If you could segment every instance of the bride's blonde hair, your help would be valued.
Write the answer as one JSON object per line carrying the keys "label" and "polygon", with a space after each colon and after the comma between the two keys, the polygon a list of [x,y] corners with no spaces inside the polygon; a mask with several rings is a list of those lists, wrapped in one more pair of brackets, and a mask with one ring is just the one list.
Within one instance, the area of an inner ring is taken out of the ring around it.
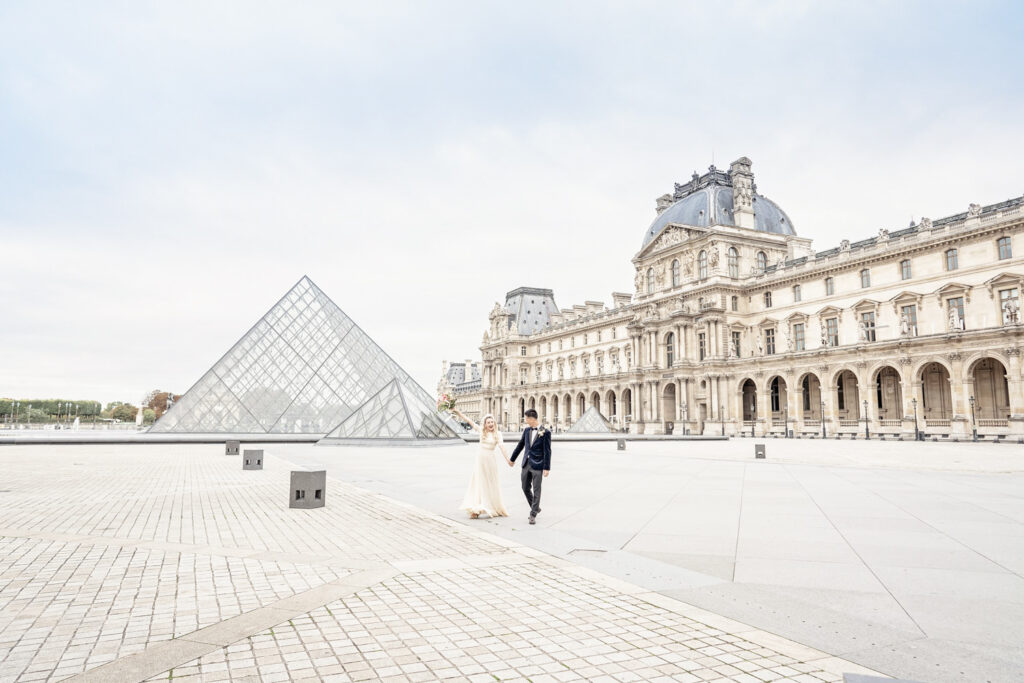
{"label": "bride's blonde hair", "polygon": [[[493,431],[496,436],[498,432],[496,420],[492,414],[488,414],[484,416],[481,425],[481,437],[489,432],[487,431]],[[487,429],[487,419],[494,421],[494,426],[492,430]]]}

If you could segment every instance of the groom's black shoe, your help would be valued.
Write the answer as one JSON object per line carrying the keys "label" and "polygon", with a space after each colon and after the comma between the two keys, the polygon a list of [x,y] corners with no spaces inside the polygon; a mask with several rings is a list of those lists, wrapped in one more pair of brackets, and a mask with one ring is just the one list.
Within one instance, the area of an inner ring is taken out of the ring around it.
{"label": "groom's black shoe", "polygon": [[528,520],[529,524],[533,525],[537,522],[535,522],[536,518],[535,515],[531,514]]}

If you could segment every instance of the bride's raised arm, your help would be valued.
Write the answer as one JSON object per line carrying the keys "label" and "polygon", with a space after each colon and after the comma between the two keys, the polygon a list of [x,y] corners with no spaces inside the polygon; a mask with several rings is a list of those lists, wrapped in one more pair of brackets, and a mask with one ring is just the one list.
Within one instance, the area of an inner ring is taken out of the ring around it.
{"label": "bride's raised arm", "polygon": [[472,420],[459,411],[458,409],[453,407],[452,411],[466,422],[470,424],[473,430],[477,431],[482,433],[481,427]]}

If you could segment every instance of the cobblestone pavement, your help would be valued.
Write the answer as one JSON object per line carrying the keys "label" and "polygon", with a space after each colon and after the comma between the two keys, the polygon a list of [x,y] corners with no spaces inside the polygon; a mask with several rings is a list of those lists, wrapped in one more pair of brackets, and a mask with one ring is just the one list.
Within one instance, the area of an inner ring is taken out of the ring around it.
{"label": "cobblestone pavement", "polygon": [[859,666],[647,590],[331,479],[324,510],[287,509],[289,463],[268,453],[263,471],[241,472],[239,459],[214,446],[118,446],[7,447],[0,455],[0,681],[283,680],[525,680],[840,681],[842,672],[868,672]]}

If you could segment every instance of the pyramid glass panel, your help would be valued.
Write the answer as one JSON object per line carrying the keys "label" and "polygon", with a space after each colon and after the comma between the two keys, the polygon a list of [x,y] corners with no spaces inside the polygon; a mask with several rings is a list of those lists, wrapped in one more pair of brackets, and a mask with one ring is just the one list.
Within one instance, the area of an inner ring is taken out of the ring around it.
{"label": "pyramid glass panel", "polygon": [[432,406],[429,395],[327,296],[305,276],[152,426],[152,432],[217,433],[293,433],[326,434],[394,380],[409,394]]}
{"label": "pyramid glass panel", "polygon": [[612,431],[607,421],[595,406],[591,406],[583,414],[578,421],[567,430],[568,433],[607,433]]}
{"label": "pyramid glass panel", "polygon": [[436,406],[421,388],[411,389],[399,379],[394,379],[379,392],[370,398],[320,441],[321,445],[376,442],[381,444],[398,443],[462,443],[457,434],[436,411]]}

